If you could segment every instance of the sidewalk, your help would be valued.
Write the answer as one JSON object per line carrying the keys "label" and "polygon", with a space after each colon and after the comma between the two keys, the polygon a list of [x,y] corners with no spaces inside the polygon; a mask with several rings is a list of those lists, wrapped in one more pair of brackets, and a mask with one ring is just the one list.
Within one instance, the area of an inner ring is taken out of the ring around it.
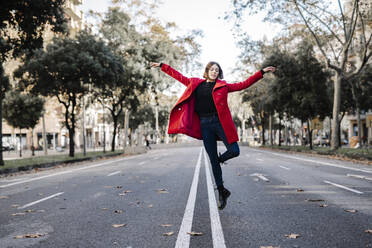
{"label": "sidewalk", "polygon": [[[46,156],[44,151],[42,150],[35,151],[35,156],[32,156],[32,154],[31,150],[22,150],[22,157],[19,156],[19,151],[3,151],[3,160],[12,160],[28,158],[35,157],[39,157]],[[47,156],[52,155],[58,155],[69,154],[69,149],[64,149],[60,151],[59,151],[52,149],[48,149],[47,152]],[[127,147],[126,150],[129,153],[133,153],[135,150],[142,149],[140,146],[136,146],[132,147]],[[103,151],[102,147],[98,148],[89,148],[86,150],[87,154],[89,152],[96,152]],[[83,153],[83,149],[79,149],[75,148],[75,154],[82,153]],[[124,148],[118,148],[114,151],[118,152],[122,152]],[[106,152],[110,152],[111,151],[111,147],[106,147]]]}

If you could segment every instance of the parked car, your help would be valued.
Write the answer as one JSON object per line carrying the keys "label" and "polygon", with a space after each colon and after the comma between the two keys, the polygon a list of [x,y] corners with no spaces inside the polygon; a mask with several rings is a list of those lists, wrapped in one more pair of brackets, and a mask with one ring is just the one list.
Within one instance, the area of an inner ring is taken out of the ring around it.
{"label": "parked car", "polygon": [[7,142],[3,142],[2,145],[2,151],[10,151],[15,150],[15,149],[14,145],[12,145]]}
{"label": "parked car", "polygon": [[313,142],[314,145],[321,146],[329,146],[330,144],[329,140],[327,136],[318,136]]}

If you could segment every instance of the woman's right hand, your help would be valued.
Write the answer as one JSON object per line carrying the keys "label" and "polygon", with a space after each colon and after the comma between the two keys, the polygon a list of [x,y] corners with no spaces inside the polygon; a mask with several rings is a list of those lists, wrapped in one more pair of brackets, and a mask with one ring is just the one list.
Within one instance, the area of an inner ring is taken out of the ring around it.
{"label": "woman's right hand", "polygon": [[150,67],[160,67],[160,63],[152,62],[150,62]]}

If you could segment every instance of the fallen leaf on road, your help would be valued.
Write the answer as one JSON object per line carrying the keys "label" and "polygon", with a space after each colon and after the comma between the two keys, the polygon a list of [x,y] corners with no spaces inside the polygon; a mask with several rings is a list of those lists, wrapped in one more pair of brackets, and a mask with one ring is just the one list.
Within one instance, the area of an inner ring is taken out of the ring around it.
{"label": "fallen leaf on road", "polygon": [[162,227],[167,227],[174,226],[172,224],[161,224]]}
{"label": "fallen leaf on road", "polygon": [[123,187],[121,186],[116,186],[117,189],[121,189]]}
{"label": "fallen leaf on road", "polygon": [[108,208],[101,208],[101,210],[108,210]]}
{"label": "fallen leaf on road", "polygon": [[353,209],[348,209],[343,211],[345,211],[346,212],[355,213],[358,211]]}
{"label": "fallen leaf on road", "polygon": [[242,174],[241,173],[237,173],[237,176],[242,176]]}
{"label": "fallen leaf on road", "polygon": [[26,214],[24,213],[16,213],[12,214],[12,216],[21,216]]}
{"label": "fallen leaf on road", "polygon": [[114,186],[104,186],[104,188],[112,188]]}
{"label": "fallen leaf on road", "polygon": [[120,214],[124,212],[121,210],[116,210],[115,209],[114,213]]}
{"label": "fallen leaf on road", "polygon": [[9,197],[7,196],[0,196],[0,199],[9,199]]}
{"label": "fallen leaf on road", "polygon": [[45,195],[42,193],[37,194],[40,196],[41,196]]}
{"label": "fallen leaf on road", "polygon": [[288,238],[292,239],[296,239],[301,236],[298,234],[286,234],[288,235],[284,235]]}
{"label": "fallen leaf on road", "polygon": [[320,207],[328,207],[328,205],[326,204],[321,204]]}
{"label": "fallen leaf on road", "polygon": [[365,233],[367,233],[372,234],[372,230],[370,229],[366,230],[365,229]]}
{"label": "fallen leaf on road", "polygon": [[132,193],[132,191],[131,190],[127,190],[122,193],[128,194],[126,193]]}
{"label": "fallen leaf on road", "polygon": [[123,227],[127,225],[128,224],[113,224],[112,226],[115,228]]}
{"label": "fallen leaf on road", "polygon": [[175,233],[173,232],[166,232],[168,233],[163,233],[163,236],[171,236]]}
{"label": "fallen leaf on road", "polygon": [[152,208],[154,206],[151,204],[147,206],[150,208]]}
{"label": "fallen leaf on road", "polygon": [[298,191],[296,192],[304,192],[304,190],[300,188],[296,190]]}
{"label": "fallen leaf on road", "polygon": [[201,236],[204,234],[201,232],[197,232],[191,231],[193,232],[188,232],[186,233],[192,236]]}
{"label": "fallen leaf on road", "polygon": [[15,239],[28,238],[38,238],[46,235],[46,233],[44,234],[37,233],[35,234],[29,234],[19,235],[14,237]]}
{"label": "fallen leaf on road", "polygon": [[157,190],[157,193],[170,193],[166,190],[168,189],[161,189]]}
{"label": "fallen leaf on road", "polygon": [[305,201],[312,202],[322,202],[325,200],[319,199],[308,199]]}
{"label": "fallen leaf on road", "polygon": [[34,212],[34,210],[26,210],[23,212],[27,213]]}

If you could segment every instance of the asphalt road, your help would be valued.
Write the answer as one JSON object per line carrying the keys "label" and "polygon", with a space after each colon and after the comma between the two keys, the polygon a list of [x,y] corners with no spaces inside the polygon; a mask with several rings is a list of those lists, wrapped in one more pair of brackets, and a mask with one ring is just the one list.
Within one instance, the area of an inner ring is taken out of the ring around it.
{"label": "asphalt road", "polygon": [[147,247],[216,247],[270,247],[359,248],[372,247],[372,226],[372,167],[354,163],[274,152],[242,147],[240,156],[222,167],[225,185],[232,193],[226,208],[221,211],[217,210],[214,186],[208,159],[201,146],[152,150],[146,154],[87,163],[14,176],[0,179],[0,247],[30,247],[34,248],[55,247],[120,247],[128,248]]}

